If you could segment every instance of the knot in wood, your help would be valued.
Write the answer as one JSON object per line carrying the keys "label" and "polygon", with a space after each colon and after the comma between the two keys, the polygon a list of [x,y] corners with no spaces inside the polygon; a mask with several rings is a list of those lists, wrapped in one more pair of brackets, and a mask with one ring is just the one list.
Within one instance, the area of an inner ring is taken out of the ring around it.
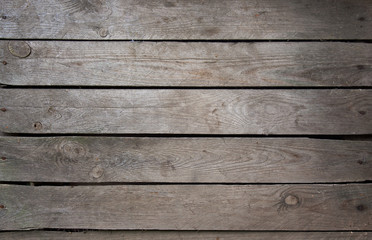
{"label": "knot in wood", "polygon": [[289,194],[291,195],[286,196],[284,202],[285,200],[285,204],[289,206],[294,206],[299,204],[299,198],[296,196]]}
{"label": "knot in wood", "polygon": [[31,47],[24,41],[10,41],[8,44],[8,49],[10,53],[14,56],[21,58],[25,58],[29,56],[31,53]]}
{"label": "knot in wood", "polygon": [[108,33],[108,29],[106,28],[100,28],[98,32],[101,37],[103,38],[107,37]]}
{"label": "knot in wood", "polygon": [[104,172],[104,169],[99,165],[97,165],[91,170],[90,175],[90,176],[96,179],[102,177]]}

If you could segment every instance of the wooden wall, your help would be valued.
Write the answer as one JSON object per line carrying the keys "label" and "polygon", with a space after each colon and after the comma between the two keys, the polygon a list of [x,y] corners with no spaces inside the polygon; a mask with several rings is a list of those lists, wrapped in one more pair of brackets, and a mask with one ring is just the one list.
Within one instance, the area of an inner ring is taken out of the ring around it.
{"label": "wooden wall", "polygon": [[216,0],[107,0],[48,0],[2,0],[0,6],[0,218],[0,239],[13,239],[258,239],[371,239],[372,225],[372,2],[368,0],[234,0],[230,1]]}

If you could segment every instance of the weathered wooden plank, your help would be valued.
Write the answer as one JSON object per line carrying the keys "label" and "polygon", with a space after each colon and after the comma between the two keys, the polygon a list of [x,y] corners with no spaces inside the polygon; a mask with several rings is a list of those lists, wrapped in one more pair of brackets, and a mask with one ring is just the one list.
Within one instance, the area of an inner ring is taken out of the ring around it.
{"label": "weathered wooden plank", "polygon": [[0,181],[63,182],[144,182],[235,183],[301,183],[324,182],[348,182],[372,180],[372,168],[368,167],[372,158],[372,142],[323,140],[299,138],[287,139],[277,138],[273,139],[261,138],[137,138],[103,137],[0,137]]}
{"label": "weathered wooden plank", "polygon": [[44,186],[40,187],[9,185],[0,185],[0,203],[2,207],[0,211],[0,230],[17,230],[51,228],[96,229],[120,229],[127,230],[132,229],[185,230],[306,230],[372,230],[372,184],[350,184],[348,185],[212,185],[138,185],[108,186],[86,186],[68,187]]}
{"label": "weathered wooden plank", "polygon": [[338,89],[328,90],[324,89],[314,90],[210,90],[136,89],[105,89],[101,90],[89,89],[0,89],[0,129],[5,132],[14,133],[131,133],[209,134],[364,134],[372,134],[372,90],[368,89],[363,90],[359,89],[354,90]]}
{"label": "weathered wooden plank", "polygon": [[49,231],[22,231],[20,232],[0,232],[1,239],[6,240],[18,240],[22,239],[31,240],[42,240],[46,239],[65,240],[120,240],[124,239],[129,240],[223,240],[227,239],[232,240],[244,240],[248,239],[253,240],[270,240],[274,239],[279,240],[342,240],[346,239],[353,240],[370,240],[371,232],[216,232],[200,231],[196,232],[192,231],[113,231],[99,231],[77,232]]}
{"label": "weathered wooden plank", "polygon": [[151,1],[143,0],[79,1],[37,0],[33,1],[19,0],[7,0],[2,1],[0,30],[2,38],[65,39],[317,39],[372,39],[372,26],[371,22],[372,4],[370,0],[342,0],[338,1],[328,0],[319,1],[305,0],[268,0],[252,1],[236,0],[227,2],[222,0],[197,1],[173,0],[155,0]]}
{"label": "weathered wooden plank", "polygon": [[0,67],[1,83],[10,85],[109,86],[372,86],[372,45],[364,43],[306,42],[278,42],[230,43],[192,42],[187,43],[179,42],[106,42],[26,41],[0,41],[0,49],[3,49],[1,58],[8,63]]}

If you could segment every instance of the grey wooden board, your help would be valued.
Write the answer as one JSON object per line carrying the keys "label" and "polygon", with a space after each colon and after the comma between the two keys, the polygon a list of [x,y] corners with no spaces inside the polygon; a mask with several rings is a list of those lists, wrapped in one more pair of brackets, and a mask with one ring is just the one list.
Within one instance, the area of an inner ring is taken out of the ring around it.
{"label": "grey wooden board", "polygon": [[131,229],[186,230],[323,230],[372,230],[372,184],[344,184],[339,185],[133,185],[111,186],[78,186],[74,187],[66,186],[42,186],[38,187],[14,185],[0,185],[0,203],[2,207],[0,211],[0,230],[18,230],[52,228],[72,229],[118,229],[127,230]]}
{"label": "grey wooden board", "polygon": [[112,231],[99,231],[77,232],[51,231],[24,231],[20,232],[0,232],[0,238],[4,240],[48,240],[52,239],[59,240],[124,240],[202,240],[255,240],[343,240],[347,239],[352,240],[368,240],[371,236],[371,232],[231,232],[185,231]]}
{"label": "grey wooden board", "polygon": [[2,16],[0,27],[1,38],[40,39],[185,39],[328,39],[372,39],[372,2],[368,0],[342,0],[338,1],[328,0],[319,1],[307,0],[256,0],[252,1],[236,0],[232,1],[214,0],[205,1],[187,0],[112,0],[108,1],[68,0],[63,1],[53,0],[49,1],[41,0],[30,1],[22,0],[3,0],[0,12]]}
{"label": "grey wooden board", "polygon": [[53,41],[0,41],[0,59],[7,62],[7,65],[0,64],[1,84],[26,86],[30,85],[71,86],[372,86],[372,45],[367,43],[307,42],[257,42],[253,43],[171,42],[103,42],[91,41],[87,42]]}
{"label": "grey wooden board", "polygon": [[9,133],[87,133],[91,134],[106,133],[148,133],[171,134],[320,134],[372,134],[372,90],[368,89],[363,90],[359,89],[349,90],[344,89],[292,90],[279,89],[275,90],[202,90],[190,89],[184,90],[162,89],[99,89],[0,89],[0,130]]}
{"label": "grey wooden board", "polygon": [[298,138],[158,138],[94,137],[0,137],[0,181],[63,182],[172,182],[199,183],[299,183],[326,182],[348,182],[372,180],[372,170],[370,166],[372,158],[372,142],[366,141],[344,141]]}

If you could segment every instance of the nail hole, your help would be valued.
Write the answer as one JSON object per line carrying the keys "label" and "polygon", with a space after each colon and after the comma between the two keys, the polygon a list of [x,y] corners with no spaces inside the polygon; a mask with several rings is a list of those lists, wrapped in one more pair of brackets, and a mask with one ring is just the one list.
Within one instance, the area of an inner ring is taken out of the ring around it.
{"label": "nail hole", "polygon": [[365,21],[366,20],[365,17],[359,17],[358,20],[361,21]]}
{"label": "nail hole", "polygon": [[363,70],[365,68],[364,65],[357,65],[357,69],[359,70]]}
{"label": "nail hole", "polygon": [[7,62],[5,61],[1,62],[4,64],[2,65],[7,65]]}
{"label": "nail hole", "polygon": [[6,20],[4,19],[7,19],[7,17],[3,15],[2,18],[2,19]]}
{"label": "nail hole", "polygon": [[359,114],[364,115],[366,114],[366,111],[359,111],[358,110]]}
{"label": "nail hole", "polygon": [[361,160],[358,160],[357,163],[361,165],[365,164],[365,161]]}
{"label": "nail hole", "polygon": [[358,211],[363,211],[367,209],[367,207],[362,204],[361,204],[356,207]]}
{"label": "nail hole", "polygon": [[6,108],[2,108],[0,109],[2,112],[6,112]]}
{"label": "nail hole", "polygon": [[36,130],[41,130],[42,128],[42,124],[39,122],[35,122],[33,126]]}
{"label": "nail hole", "polygon": [[1,157],[1,160],[6,160],[6,157]]}

